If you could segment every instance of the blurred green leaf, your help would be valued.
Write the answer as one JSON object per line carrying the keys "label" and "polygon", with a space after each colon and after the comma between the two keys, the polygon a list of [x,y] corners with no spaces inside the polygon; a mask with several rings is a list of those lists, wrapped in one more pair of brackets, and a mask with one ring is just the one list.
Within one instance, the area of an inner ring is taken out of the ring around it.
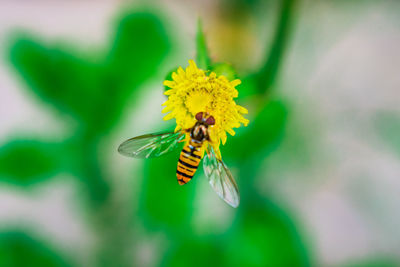
{"label": "blurred green leaf", "polygon": [[[144,82],[155,75],[159,69],[170,48],[170,43],[165,30],[160,20],[156,15],[149,13],[129,13],[122,16],[109,52],[99,57],[93,52],[82,55],[64,45],[53,47],[46,45],[32,37],[17,37],[11,47],[11,61],[33,91],[44,101],[53,105],[56,109],[72,115],[78,121],[78,129],[74,131],[73,144],[75,154],[71,158],[77,159],[69,169],[84,182],[88,185],[88,191],[95,202],[100,203],[106,200],[110,189],[101,172],[98,160],[98,152],[99,138],[112,128],[119,120],[128,102],[133,105],[137,99],[131,95],[138,92]],[[18,174],[20,180],[26,179],[37,180],[36,172],[40,173],[40,177],[44,177],[42,166],[57,161],[62,152],[47,159],[47,163],[33,165]],[[44,148],[44,155],[49,150],[53,148]],[[58,170],[54,170],[52,174],[56,174]],[[13,166],[10,162],[9,169]]]}
{"label": "blurred green leaf", "polygon": [[238,223],[232,233],[232,237],[225,242],[227,249],[227,257],[228,266],[310,266],[310,262],[308,257],[308,253],[299,235],[294,222],[286,213],[271,202],[265,203],[264,199],[259,198],[253,193],[251,198],[246,201],[250,201],[243,210]]}
{"label": "blurred green leaf", "polygon": [[19,38],[15,42],[11,48],[11,61],[28,84],[30,89],[46,102],[52,104],[58,109],[89,121],[94,111],[96,103],[99,103],[98,89],[101,81],[97,81],[99,70],[96,65],[85,60],[83,60],[74,55],[65,48],[48,48],[33,39]]}
{"label": "blurred green leaf", "polygon": [[[222,156],[227,159],[233,159],[237,161],[243,161],[243,157],[249,159],[260,152],[269,153],[279,144],[284,131],[287,120],[288,111],[285,102],[278,100],[270,100],[249,124],[248,126],[237,129],[237,136],[230,137],[229,136],[225,146],[221,146]],[[249,145],[250,139],[253,144]]]}
{"label": "blurred green leaf", "polygon": [[233,80],[237,78],[238,77],[236,71],[233,67],[233,66],[227,63],[216,63],[211,66],[210,70],[216,73],[218,76],[221,75],[225,76],[228,80]]}
{"label": "blurred green leaf", "polygon": [[255,75],[258,86],[256,87],[259,89],[259,93],[263,93],[267,92],[274,83],[278,75],[281,66],[283,62],[283,57],[289,42],[290,33],[292,22],[296,9],[297,0],[285,0],[281,2],[281,6],[279,18],[273,42],[271,47],[268,53],[265,58],[263,66],[260,69]]}
{"label": "blurred green leaf", "polygon": [[54,250],[31,238],[25,234],[18,232],[5,232],[0,234],[0,266],[20,267],[33,266],[47,267],[64,266],[70,266],[67,262],[58,255]]}
{"label": "blurred green leaf", "polygon": [[[109,51],[98,53],[93,49],[88,53],[81,53],[63,43],[59,45],[48,45],[34,37],[25,35],[16,37],[10,48],[10,60],[29,87],[44,103],[52,105],[56,110],[66,113],[76,120],[72,125],[77,127],[71,131],[74,135],[63,143],[64,149],[70,151],[68,156],[73,159],[65,164],[65,168],[86,185],[83,191],[91,202],[92,214],[102,214],[112,200],[110,197],[112,188],[109,180],[105,178],[104,170],[100,163],[101,149],[103,138],[119,120],[128,103],[134,105],[138,99],[134,97],[146,81],[158,73],[170,49],[170,40],[159,17],[150,13],[133,13],[129,10],[120,20],[116,30],[115,39],[111,40]],[[28,144],[17,146],[10,144],[0,149],[0,176],[20,183],[29,184],[60,173],[59,161],[63,161],[64,151],[59,151],[56,145],[40,146]],[[120,266],[128,266],[124,251],[117,254],[107,249],[110,245],[107,238],[102,238],[107,234],[100,231],[97,251],[101,256],[96,255],[99,261],[116,263]],[[121,212],[114,210],[105,217],[93,216],[96,225],[110,226],[116,221]],[[121,237],[117,231],[128,233],[130,224],[125,221],[110,229],[107,235]],[[124,238],[116,239],[125,250],[131,239],[125,235]],[[97,227],[98,230],[106,227]]]}
{"label": "blurred green leaf", "polygon": [[183,238],[174,244],[172,248],[167,252],[165,256],[162,260],[161,266],[185,267],[189,265],[200,266],[227,266],[224,260],[223,255],[224,249],[224,244],[219,244],[215,239],[211,240],[209,238],[204,240],[197,238],[190,239],[188,238]]}
{"label": "blurred green leaf", "polygon": [[72,114],[91,135],[95,135],[112,127],[119,119],[128,101],[132,102],[131,95],[139,89],[141,84],[157,73],[170,47],[169,40],[160,20],[155,15],[148,13],[135,13],[124,17],[118,27],[115,39],[110,52],[105,59],[91,55],[78,56],[76,51],[72,51],[64,46],[50,48],[31,38],[17,38],[11,48],[11,61],[26,81],[31,89],[46,102],[50,103],[60,110]]}
{"label": "blurred green leaf", "polygon": [[198,20],[197,29],[196,41],[197,57],[197,62],[198,67],[204,70],[206,70],[210,69],[211,61],[208,51],[207,46],[206,40],[202,27],[202,23],[200,19]]}
{"label": "blurred green leaf", "polygon": [[[132,100],[136,99],[131,97],[132,93],[137,92],[141,85],[150,78],[155,76],[160,70],[164,60],[170,50],[170,41],[166,31],[161,21],[156,15],[149,13],[133,13],[123,17],[118,28],[113,46],[107,58],[107,76],[105,76],[104,86],[103,100],[99,109],[103,111],[105,106],[107,109],[106,118],[102,116],[97,117],[99,121],[106,119],[108,122],[107,125],[111,125],[116,122],[122,113],[127,103],[133,104]],[[161,86],[163,81],[159,81]],[[113,97],[112,102],[109,97]]]}
{"label": "blurred green leaf", "polygon": [[300,237],[294,222],[286,213],[273,204],[261,199],[253,193],[247,203],[246,208],[240,207],[237,220],[230,230],[224,235],[201,237],[196,237],[189,231],[185,232],[185,236],[178,239],[172,239],[175,241],[172,246],[163,259],[162,266],[187,266],[188,262],[196,263],[199,266],[269,266],[273,267],[280,266],[310,266],[310,260],[305,245]]}
{"label": "blurred green leaf", "polygon": [[[155,74],[160,70],[161,64],[170,49],[170,44],[168,36],[161,21],[156,15],[149,13],[132,13],[122,17],[117,30],[114,43],[108,57],[109,66],[114,72],[118,74],[118,79],[129,80],[134,84],[139,84]],[[132,90],[133,88],[124,88]]]}
{"label": "blurred green leaf", "polygon": [[184,230],[190,228],[189,220],[193,210],[193,204],[196,176],[188,184],[181,186],[177,183],[176,170],[180,152],[180,148],[175,151],[160,158],[152,159],[147,159],[145,163],[144,179],[140,199],[141,212],[143,217],[146,221],[147,226],[154,229],[163,229],[169,231],[173,231],[176,233],[184,234]]}
{"label": "blurred green leaf", "polygon": [[252,74],[252,75],[241,78],[242,83],[238,86],[237,85],[237,89],[239,93],[238,97],[235,101],[240,101],[243,99],[252,99],[256,104],[257,102],[253,100],[259,100],[264,98],[264,95],[259,93],[257,79],[256,80],[256,75]]}
{"label": "blurred green leaf", "polygon": [[38,141],[26,140],[16,140],[0,147],[0,179],[21,185],[29,185],[51,177],[60,172],[65,166],[65,161],[68,156],[69,151],[65,149],[64,145],[53,143],[47,143]]}

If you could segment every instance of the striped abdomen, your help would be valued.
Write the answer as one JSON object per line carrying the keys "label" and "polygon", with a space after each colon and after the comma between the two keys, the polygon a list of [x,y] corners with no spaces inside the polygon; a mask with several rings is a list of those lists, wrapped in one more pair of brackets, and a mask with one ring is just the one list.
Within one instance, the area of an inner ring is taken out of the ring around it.
{"label": "striped abdomen", "polygon": [[177,175],[178,183],[181,185],[185,184],[191,180],[195,173],[204,154],[203,142],[197,142],[191,138],[186,144],[183,149],[180,155],[177,168]]}

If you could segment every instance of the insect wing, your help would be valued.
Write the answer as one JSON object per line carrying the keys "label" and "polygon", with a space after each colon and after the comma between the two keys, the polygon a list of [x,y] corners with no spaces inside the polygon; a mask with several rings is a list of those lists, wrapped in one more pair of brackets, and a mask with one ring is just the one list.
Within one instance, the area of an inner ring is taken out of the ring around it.
{"label": "insect wing", "polygon": [[168,133],[152,134],[148,134],[140,136],[135,137],[127,140],[120,145],[118,149],[119,153],[125,156],[137,158],[144,158],[157,157],[167,153],[173,150],[177,147],[178,143],[185,138],[185,134],[181,132],[173,133],[175,132],[166,132]]}
{"label": "insect wing", "polygon": [[222,160],[217,158],[213,149],[210,145],[208,148],[208,153],[205,155],[203,163],[204,170],[210,184],[216,193],[226,202],[234,208],[238,207],[240,200],[238,188],[236,183],[231,173],[225,164]]}

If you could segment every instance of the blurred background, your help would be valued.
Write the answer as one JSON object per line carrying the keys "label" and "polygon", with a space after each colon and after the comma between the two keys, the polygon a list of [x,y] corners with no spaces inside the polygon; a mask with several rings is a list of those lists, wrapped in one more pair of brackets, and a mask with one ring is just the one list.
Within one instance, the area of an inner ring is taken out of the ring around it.
{"label": "blurred background", "polygon": [[[225,0],[187,1],[178,0],[142,1],[23,1],[1,0],[0,8],[0,266],[336,266],[400,266],[400,99],[400,1]],[[238,130],[222,149],[222,156],[237,180],[241,193],[241,204],[237,210],[229,207],[213,192],[200,168],[192,182],[181,188],[176,181],[175,173],[179,151],[157,159],[139,160],[122,157],[116,150],[121,141],[137,135],[169,129],[174,123],[162,121],[161,104],[164,100],[162,81],[179,66],[186,67],[188,59],[195,59],[200,67],[242,79],[237,102],[249,110],[250,126]]]}

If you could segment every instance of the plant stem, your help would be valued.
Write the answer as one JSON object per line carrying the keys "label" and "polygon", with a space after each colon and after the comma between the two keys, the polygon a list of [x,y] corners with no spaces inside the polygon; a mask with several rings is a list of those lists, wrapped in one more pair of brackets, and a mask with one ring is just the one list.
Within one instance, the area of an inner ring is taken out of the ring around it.
{"label": "plant stem", "polygon": [[259,93],[267,94],[274,83],[277,77],[283,60],[282,60],[288,44],[288,40],[290,36],[291,24],[294,16],[296,5],[297,0],[283,0],[280,10],[280,14],[273,42],[270,50],[268,54],[265,58],[264,64],[256,75],[257,87],[259,89]]}

